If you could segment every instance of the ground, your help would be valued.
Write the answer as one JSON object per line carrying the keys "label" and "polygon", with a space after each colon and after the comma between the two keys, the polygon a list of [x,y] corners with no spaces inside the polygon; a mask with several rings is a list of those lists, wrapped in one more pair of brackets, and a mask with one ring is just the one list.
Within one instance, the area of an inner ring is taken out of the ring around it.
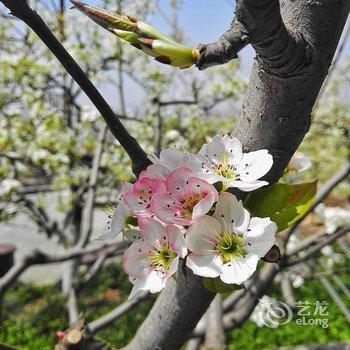
{"label": "ground", "polygon": [[[64,305],[64,301],[59,292],[59,285],[40,287],[18,283],[10,290],[5,299],[4,310],[5,321],[0,329],[0,342],[16,346],[22,350],[50,350],[56,342],[55,334],[57,330],[64,330],[67,326],[67,320]],[[309,280],[296,291],[296,300],[313,302],[317,300],[330,302],[328,309],[329,328],[324,329],[319,326],[299,326],[292,322],[274,329],[265,327],[259,328],[254,322],[249,321],[240,328],[231,332],[228,337],[228,350],[249,349],[254,350],[263,348],[270,349],[282,346],[310,343],[319,343],[344,341],[350,339],[350,327],[346,320],[321,286],[317,280]],[[116,263],[111,263],[80,296],[81,308],[87,321],[91,321],[114,307],[126,299],[131,287],[124,274]],[[123,346],[130,340],[150,308],[152,296],[109,327],[99,333],[95,336],[108,342],[116,348]],[[342,276],[343,282],[350,286],[350,276]],[[272,289],[270,295],[278,296],[278,292]]]}

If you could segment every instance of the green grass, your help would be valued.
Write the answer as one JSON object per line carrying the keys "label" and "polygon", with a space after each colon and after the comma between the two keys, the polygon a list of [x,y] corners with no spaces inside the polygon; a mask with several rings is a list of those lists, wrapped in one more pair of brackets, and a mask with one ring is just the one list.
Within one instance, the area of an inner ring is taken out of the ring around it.
{"label": "green grass", "polygon": [[[59,285],[40,287],[35,287],[18,283],[6,295],[3,310],[3,315],[5,320],[0,328],[0,341],[24,350],[51,350],[56,342],[55,331],[64,330],[67,326],[67,318],[64,306],[65,300],[60,296]],[[280,346],[309,343],[320,343],[350,340],[350,328],[345,318],[331,300],[318,281],[309,281],[296,291],[296,300],[313,302],[317,300],[329,302],[328,313],[329,326],[326,330],[318,326],[297,326],[294,321],[274,329],[265,327],[260,328],[250,321],[246,322],[242,327],[231,332],[228,336],[228,350],[249,349],[273,349]],[[85,318],[88,322],[107,312],[126,299],[130,288],[129,282],[116,263],[108,266],[80,296],[80,306]],[[152,296],[122,317],[111,326],[96,334],[96,338],[111,344],[115,348],[122,347],[130,340],[152,305]],[[343,282],[350,286],[350,277],[343,277]],[[275,291],[271,291],[271,295],[278,296]]]}
{"label": "green grass", "polygon": [[[329,304],[327,310],[329,316],[315,316],[315,318],[328,318],[328,328],[324,328],[314,325],[296,325],[295,320],[299,316],[295,316],[289,324],[281,325],[277,328],[257,327],[255,323],[249,320],[242,327],[231,332],[228,338],[228,350],[233,350],[244,349],[248,350],[265,349],[274,349],[278,347],[301,344],[314,343],[329,343],[350,340],[350,326],[346,319],[323,288],[319,281],[313,280],[306,283],[298,289],[295,290],[295,297],[297,301],[312,302],[309,311],[314,311],[315,307],[313,304],[316,301],[327,301]],[[342,281],[350,287],[350,276],[343,276]],[[350,300],[345,297],[342,300],[349,305]],[[272,291],[271,295],[279,297],[276,292]],[[306,316],[306,319],[310,318]]]}

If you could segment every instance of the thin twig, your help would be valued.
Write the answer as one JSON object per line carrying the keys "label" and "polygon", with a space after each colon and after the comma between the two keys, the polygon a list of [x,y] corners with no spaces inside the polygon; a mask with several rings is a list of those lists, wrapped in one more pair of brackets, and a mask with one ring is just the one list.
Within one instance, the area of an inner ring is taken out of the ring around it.
{"label": "thin twig", "polygon": [[79,319],[79,308],[78,301],[75,288],[73,284],[74,276],[76,272],[78,267],[78,263],[77,258],[73,260],[69,261],[68,265],[64,272],[62,280],[62,289],[63,295],[67,297],[66,305],[68,314],[69,326],[77,323]]}
{"label": "thin twig", "polygon": [[288,228],[287,234],[285,239],[285,243],[287,243],[290,237],[297,229],[303,220],[311,213],[315,210],[317,206],[321,204],[326,197],[333,191],[336,186],[349,177],[350,173],[350,163],[349,163],[325,183],[318,192],[315,202],[313,204],[299,220],[289,229]]}
{"label": "thin twig", "polygon": [[314,272],[311,274],[302,277],[306,280],[318,279],[323,276],[327,277],[328,276],[332,276],[346,274],[350,273],[350,267],[348,268],[340,268],[336,270],[326,271],[318,272]]}
{"label": "thin twig", "polygon": [[281,261],[281,266],[292,266],[300,263],[305,262],[316,256],[320,251],[321,249],[330,244],[334,242],[341,237],[346,234],[350,231],[350,227],[343,227],[345,228],[340,228],[336,230],[333,234],[329,235],[329,237],[318,244],[307,253],[304,255],[300,257],[292,259],[291,260],[289,256],[286,256],[286,258],[282,263]]}
{"label": "thin twig", "polygon": [[302,251],[303,251],[315,244],[323,237],[328,234],[327,233],[323,228],[322,230],[308,237],[303,240],[294,248],[289,251],[287,251],[287,255],[290,256],[296,255]]}
{"label": "thin twig", "polygon": [[87,193],[86,196],[86,200],[84,208],[82,222],[82,226],[77,245],[77,248],[83,248],[89,241],[91,235],[93,222],[93,213],[95,201],[96,189],[97,181],[103,149],[106,138],[107,130],[106,125],[103,125],[100,130],[98,136],[97,143],[92,162],[92,168],[90,174]]}
{"label": "thin twig", "polygon": [[201,342],[202,344],[202,339],[200,338],[193,338],[189,340],[186,346],[186,350],[200,350]]}
{"label": "thin twig", "polygon": [[324,81],[315,103],[314,113],[318,106],[317,101],[321,100],[326,90],[326,88],[331,80],[332,76],[336,69],[339,59],[341,56],[347,42],[348,38],[350,34],[350,17],[348,17],[347,21],[344,28],[343,32],[331,65],[329,69],[328,74],[325,80]]}
{"label": "thin twig", "polygon": [[86,254],[98,253],[99,252],[107,249],[111,249],[118,253],[122,254],[124,250],[127,246],[127,243],[123,242],[113,243],[114,244],[104,245],[99,247],[78,249],[74,249],[65,252],[59,255],[49,255],[39,250],[35,250],[29,255],[25,257],[10,270],[5,276],[0,279],[0,299],[5,292],[29,266],[43,264],[58,263],[81,257]]}
{"label": "thin twig", "polygon": [[123,303],[118,306],[113,310],[99,318],[91,322],[87,325],[87,329],[92,333],[95,333],[108,326],[125,313],[135,306],[141,301],[145,299],[148,295],[148,292],[142,292],[142,293],[133,299],[129,301],[127,301]]}
{"label": "thin twig", "polygon": [[169,100],[167,101],[159,101],[159,105],[162,106],[182,105],[191,105],[196,104],[199,102],[196,100]]}
{"label": "thin twig", "polygon": [[296,301],[293,292],[293,290],[288,274],[284,273],[282,273],[281,280],[281,291],[285,302],[293,309],[294,309],[296,305]]}
{"label": "thin twig", "polygon": [[83,277],[82,279],[76,287],[76,289],[79,289],[81,288],[81,286],[86,284],[90,282],[98,273],[101,269],[108,256],[106,253],[101,253],[103,254],[99,255],[91,267],[88,271]]}
{"label": "thin twig", "polygon": [[205,338],[204,345],[205,349],[212,350],[223,350],[225,347],[225,335],[223,327],[223,307],[222,303],[223,301],[221,295],[217,294],[210,306],[207,313],[207,317]]}

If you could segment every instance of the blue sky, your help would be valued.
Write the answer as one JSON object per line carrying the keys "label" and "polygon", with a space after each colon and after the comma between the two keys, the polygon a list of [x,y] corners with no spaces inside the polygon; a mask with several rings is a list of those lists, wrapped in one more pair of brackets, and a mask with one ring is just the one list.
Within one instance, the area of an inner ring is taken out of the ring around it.
{"label": "blue sky", "polygon": [[[179,16],[180,27],[184,30],[186,38],[186,44],[195,46],[200,43],[208,43],[217,40],[229,27],[234,13],[235,5],[235,1],[231,0],[182,0],[182,5],[180,9]],[[243,75],[248,75],[253,62],[254,52],[252,48],[248,46],[239,53]],[[160,30],[166,33],[170,29],[161,15],[157,15],[150,19],[150,23],[155,26]],[[350,40],[348,40],[343,51],[339,64],[342,64],[350,54]],[[163,13],[167,14],[169,9],[168,4],[170,0],[158,0]],[[81,0],[93,5],[100,2],[97,0]],[[125,3],[133,0],[124,0]]]}
{"label": "blue sky", "polygon": [[[193,43],[206,42],[215,40],[216,38],[228,28],[233,17],[234,7],[233,1],[227,0],[184,0],[179,13],[179,19],[181,27],[184,28],[186,32],[193,41]],[[160,5],[164,12],[168,12],[167,0],[160,0]]]}
{"label": "blue sky", "polygon": [[[200,43],[208,43],[217,40],[229,27],[233,16],[235,5],[235,1],[231,0],[182,0],[182,4],[179,14],[179,23],[185,34],[185,40],[184,44],[191,46],[196,46]],[[239,53],[241,75],[248,76],[253,63],[253,59],[255,55],[253,50],[249,45]],[[169,27],[164,19],[162,15],[157,14],[147,20],[163,33],[168,33]],[[141,93],[131,81],[127,81],[128,92],[133,96],[133,101],[142,99]],[[341,58],[338,64],[341,65],[350,54],[350,40],[348,40],[343,51]],[[159,0],[161,10],[166,17],[169,12],[168,4],[169,0]],[[109,96],[108,88],[103,87],[102,92],[105,96],[113,105],[115,100],[114,96]],[[100,0],[80,0],[92,5],[98,5]],[[48,3],[58,0],[41,0]],[[67,0],[67,8],[72,3]],[[135,104],[127,100],[129,106]],[[125,3],[133,1],[134,0],[124,0]]]}
{"label": "blue sky", "polygon": [[[179,24],[183,30],[185,35],[185,40],[184,44],[195,47],[200,43],[207,43],[215,41],[229,28],[233,17],[235,5],[234,1],[230,0],[183,0],[178,16]],[[159,0],[159,2],[162,14],[157,14],[146,20],[148,22],[164,33],[169,33],[170,28],[163,16],[169,15],[169,0]],[[141,101],[144,96],[142,91],[131,81],[126,76],[125,80],[127,93],[126,98],[127,106],[136,108],[139,104],[134,101]],[[249,75],[255,54],[252,47],[248,46],[240,52],[241,74],[245,76]],[[110,89],[103,88],[102,93],[112,104],[115,99]],[[99,5],[99,0],[81,0],[92,5]],[[126,2],[132,0],[123,0]]]}
{"label": "blue sky", "polygon": [[[233,17],[235,6],[235,1],[231,0],[182,0],[182,5],[180,9],[178,18],[180,26],[184,31],[185,35],[185,44],[192,46],[196,46],[200,43],[208,43],[217,40],[229,27]],[[241,74],[244,76],[249,76],[255,54],[254,49],[249,45],[239,53]],[[158,29],[166,34],[170,30],[163,17],[158,14],[147,20]],[[342,65],[350,53],[350,40],[348,40],[345,46],[340,59],[337,65]],[[163,14],[167,15],[169,13],[168,0],[158,0]],[[141,98],[138,92],[133,85],[129,81],[128,87],[137,97]],[[98,3],[98,0],[81,0],[94,4]],[[132,101],[127,101],[130,107]],[[131,0],[123,0],[126,2]]]}

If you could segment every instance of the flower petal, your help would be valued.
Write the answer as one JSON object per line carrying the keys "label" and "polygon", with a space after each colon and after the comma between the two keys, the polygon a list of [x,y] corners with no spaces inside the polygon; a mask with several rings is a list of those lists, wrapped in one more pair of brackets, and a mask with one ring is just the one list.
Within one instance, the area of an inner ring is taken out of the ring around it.
{"label": "flower petal", "polygon": [[218,199],[218,193],[216,189],[211,185],[205,181],[195,177],[190,177],[188,183],[185,188],[185,190],[187,193],[199,193],[202,198],[198,203],[194,206],[192,216],[193,219],[197,219],[207,213]]}
{"label": "flower petal", "polygon": [[196,177],[200,178],[200,179],[204,180],[210,184],[216,183],[217,182],[226,180],[226,178],[220,175],[213,173],[212,166],[213,166],[206,157],[201,154],[194,155],[192,154],[187,154],[184,158],[184,164],[194,172]]}
{"label": "flower petal", "polygon": [[160,193],[166,191],[165,182],[161,180],[155,179],[146,178],[142,178],[142,179],[137,180],[134,185],[133,191],[139,193]]}
{"label": "flower petal", "polygon": [[128,182],[124,182],[123,184],[122,182],[121,188],[119,192],[119,195],[118,200],[121,201],[125,194],[133,189],[133,184]]}
{"label": "flower petal", "polygon": [[[140,197],[138,193],[134,191],[129,191],[131,192],[126,193],[124,197],[125,202],[134,213],[144,213],[144,214],[151,208],[150,206],[150,202],[144,201]],[[151,215],[151,212],[148,214]]]}
{"label": "flower petal", "polygon": [[217,165],[221,163],[224,157],[227,161],[227,154],[222,135],[216,135],[212,140],[212,141],[207,143],[206,150],[206,154],[210,162]]}
{"label": "flower petal", "polygon": [[124,230],[123,233],[124,239],[126,239],[128,241],[133,242],[137,240],[142,239],[142,237],[140,231],[135,229],[127,229],[129,230]]}
{"label": "flower petal", "polygon": [[212,140],[212,141],[207,143],[205,147],[203,146],[199,153],[200,154],[206,156],[209,161],[214,165],[218,165],[222,163],[226,163],[232,166],[238,165],[242,158],[243,153],[242,146],[241,142],[237,138],[233,138],[228,135],[216,135]]}
{"label": "flower petal", "polygon": [[216,243],[220,236],[222,228],[219,222],[214,218],[210,216],[203,216],[192,224],[189,228],[186,234],[186,240],[188,249],[197,254],[205,254],[209,251],[214,250]]}
{"label": "flower petal", "polygon": [[262,257],[266,254],[275,243],[276,239],[275,235],[277,231],[277,225],[272,221],[268,218],[262,218],[254,217],[250,220],[250,224],[248,230],[244,235],[245,244],[248,251]]}
{"label": "flower petal", "polygon": [[220,257],[215,253],[208,253],[203,255],[199,255],[192,253],[186,258],[186,266],[192,270],[194,274],[204,277],[209,277],[213,278],[218,277],[221,273],[222,261]]}
{"label": "flower petal", "polygon": [[185,155],[186,154],[174,148],[168,148],[168,149],[161,150],[159,159],[155,156],[153,155],[148,158],[155,164],[161,164],[165,166],[170,170],[174,170],[175,169],[183,164],[183,159]]}
{"label": "flower petal", "polygon": [[178,224],[182,225],[181,214],[181,210],[182,206],[180,202],[169,192],[158,194],[153,195],[151,203],[154,212],[158,219],[166,223],[171,223]]}
{"label": "flower petal", "polygon": [[168,278],[172,276],[178,269],[179,260],[179,256],[176,256],[171,263],[170,267],[169,267],[168,271],[165,272],[165,278]]}
{"label": "flower petal", "polygon": [[223,141],[225,148],[226,151],[228,155],[227,163],[232,166],[234,166],[238,164],[242,159],[243,154],[242,145],[240,141],[236,138],[233,138],[228,135],[224,135],[223,137]]}
{"label": "flower petal", "polygon": [[239,285],[248,280],[249,277],[256,271],[257,265],[259,258],[256,254],[249,254],[245,257],[237,258],[231,262],[227,263],[222,266],[222,273],[219,278],[225,283],[230,284],[235,284]]}
{"label": "flower petal", "polygon": [[167,238],[165,229],[162,224],[158,221],[154,219],[150,218],[140,218],[139,221],[139,225],[142,237],[150,244],[157,248],[159,248],[164,244],[167,242]]}
{"label": "flower petal", "polygon": [[166,186],[167,190],[173,193],[180,195],[188,184],[188,181],[190,177],[195,175],[192,170],[186,167],[180,167],[175,170],[169,174],[169,175],[166,182]]}
{"label": "flower petal", "polygon": [[124,230],[125,226],[125,222],[128,217],[132,215],[132,211],[130,209],[124,202],[125,201],[121,201],[117,206],[112,215],[112,217],[110,221],[108,221],[104,229],[104,233],[96,240],[100,241],[109,240],[115,238],[120,232]]}
{"label": "flower petal", "polygon": [[142,171],[139,176],[139,179],[149,178],[158,180],[165,181],[169,171],[168,171],[166,167],[160,164],[153,164],[149,166],[148,166],[146,170]]}
{"label": "flower petal", "polygon": [[179,228],[173,225],[166,225],[165,228],[168,238],[168,242],[170,249],[183,259],[187,254],[187,248],[185,239],[183,234]]}
{"label": "flower petal", "polygon": [[249,223],[250,215],[248,211],[243,207],[243,203],[237,199],[234,195],[228,192],[224,192],[220,194],[216,207],[215,211],[213,215],[221,224],[224,229],[235,233],[241,233],[245,232],[248,227]]}
{"label": "flower petal", "polygon": [[132,243],[130,247],[126,249],[123,255],[123,268],[126,273],[131,276],[135,277],[139,277],[143,276],[149,272],[149,267],[150,265],[147,259],[149,252],[154,250],[154,247],[148,243],[142,240],[139,240]]}
{"label": "flower petal", "polygon": [[124,199],[125,203],[131,208],[134,213],[138,214],[138,216],[150,216],[154,213],[151,205],[151,197],[156,193],[160,193],[166,190],[165,186],[165,182],[161,180],[152,179],[148,178],[143,178],[136,181],[134,185],[133,190],[126,193]]}
{"label": "flower petal", "polygon": [[201,217],[208,213],[217,199],[217,193],[210,192],[201,200],[194,206],[192,216],[192,220],[196,220]]}
{"label": "flower petal", "polygon": [[161,272],[152,270],[148,275],[140,277],[136,279],[132,282],[134,286],[129,296],[128,300],[130,300],[136,296],[140,291],[150,291],[151,293],[155,293],[159,292],[165,287],[167,279],[163,277],[162,273]]}
{"label": "flower petal", "polygon": [[140,295],[142,291],[140,288],[139,278],[130,276],[129,279],[130,283],[134,284],[133,285],[133,287],[128,297],[128,301],[132,300]]}
{"label": "flower petal", "polygon": [[185,153],[178,150],[179,149],[172,148],[168,148],[170,149],[165,149],[160,152],[160,160],[164,162],[170,169],[174,169],[178,167],[183,163],[183,159],[185,155]]}
{"label": "flower petal", "polygon": [[244,182],[252,182],[257,180],[264,176],[271,168],[273,164],[273,159],[272,155],[268,153],[268,150],[263,149],[260,150],[244,154],[241,162],[237,167],[237,173],[240,175],[240,179]]}
{"label": "flower petal", "polygon": [[240,189],[242,191],[247,192],[255,190],[267,185],[268,185],[268,182],[259,180],[248,182],[241,180],[236,180],[224,179],[223,182],[229,187],[227,188],[232,188],[232,187]]}

